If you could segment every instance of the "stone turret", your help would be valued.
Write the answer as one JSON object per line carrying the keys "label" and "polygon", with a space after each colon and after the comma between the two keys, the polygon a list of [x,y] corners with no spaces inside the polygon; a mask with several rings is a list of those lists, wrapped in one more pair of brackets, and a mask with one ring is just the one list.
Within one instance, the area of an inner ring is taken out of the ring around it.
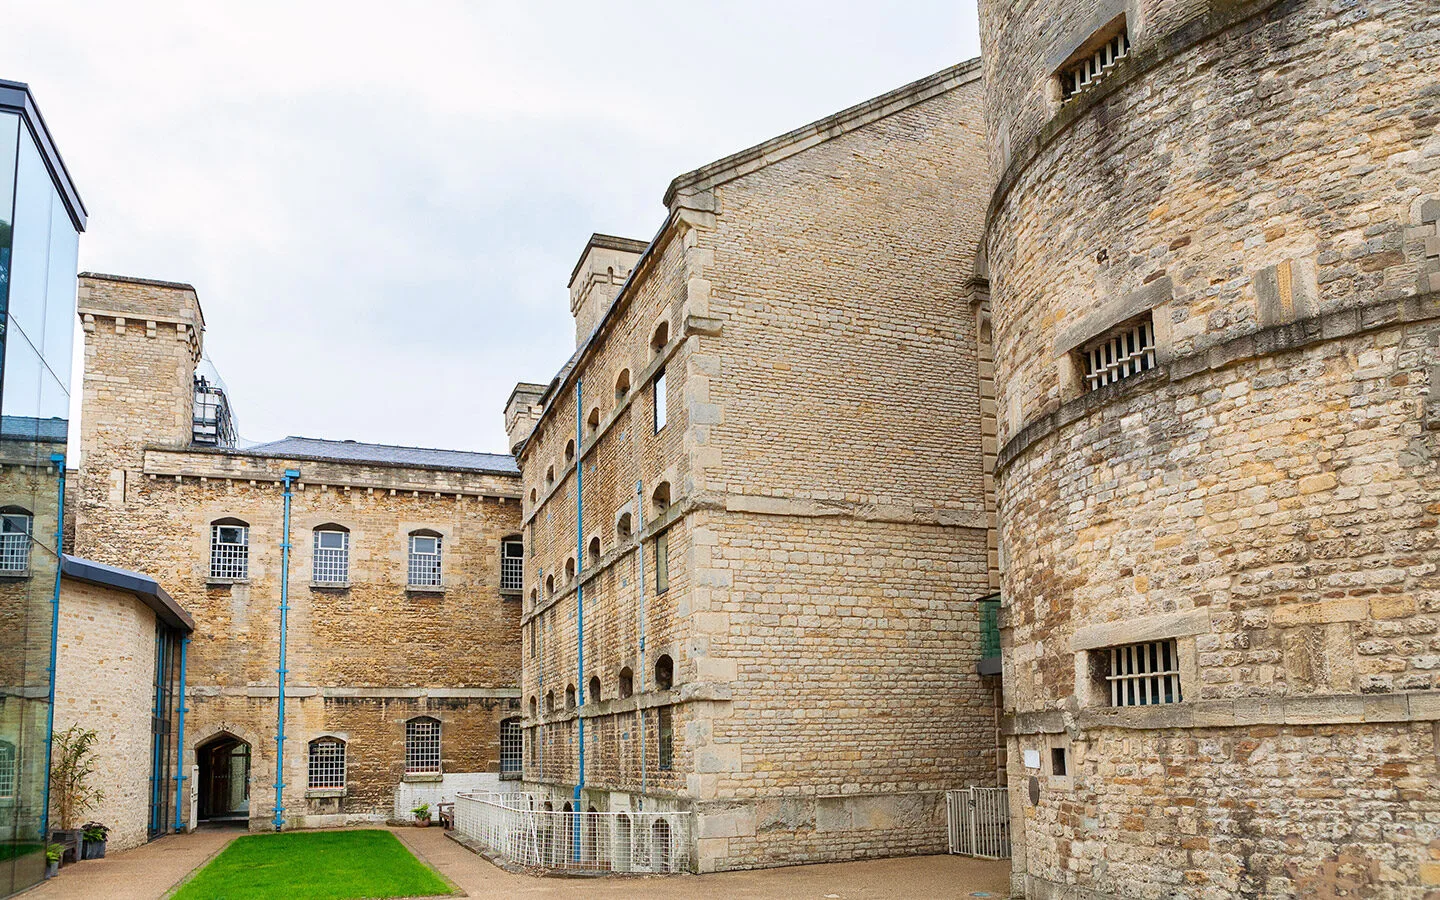
{"label": "stone turret", "polygon": [[647,242],[597,233],[591,236],[573,270],[569,285],[571,311],[576,324],[576,346],[579,347],[596,327],[647,246]]}

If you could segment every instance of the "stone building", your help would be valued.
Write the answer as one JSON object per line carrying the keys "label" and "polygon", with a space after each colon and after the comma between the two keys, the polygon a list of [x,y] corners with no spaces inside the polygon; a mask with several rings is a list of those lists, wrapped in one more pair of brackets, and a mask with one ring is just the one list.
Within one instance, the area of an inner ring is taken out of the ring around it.
{"label": "stone building", "polygon": [[554,810],[693,810],[693,865],[704,871],[944,850],[944,789],[997,782],[995,679],[980,676],[980,600],[997,586],[989,516],[982,380],[989,378],[985,299],[973,280],[987,181],[978,61],[970,61],[681,176],[669,186],[665,224],[649,243],[596,234],[582,253],[569,284],[579,346],[549,386],[521,384],[505,413],[522,471],[526,547],[523,676],[526,784],[550,795]]}
{"label": "stone building", "polygon": [[1433,2],[1046,0],[1025,5],[981,2],[990,159],[996,176],[986,239],[993,296],[999,415],[998,483],[1006,608],[1004,679],[1017,893],[1035,897],[1432,896],[1440,885],[1440,539],[1440,393],[1440,50]]}
{"label": "stone building", "polygon": [[[516,465],[510,456],[294,438],[237,450],[227,397],[202,367],[203,314],[189,285],[89,274],[81,276],[78,302],[85,342],[80,471],[74,477],[74,552],[84,558],[144,573],[165,586],[196,621],[185,659],[185,707],[178,763],[161,777],[182,779],[187,820],[248,819],[252,827],[332,824],[407,816],[416,803],[499,780],[502,768],[519,769],[520,504]],[[278,668],[285,676],[281,811],[276,811]],[[282,593],[287,488],[290,495],[288,593]],[[287,609],[282,663],[282,597]]]}

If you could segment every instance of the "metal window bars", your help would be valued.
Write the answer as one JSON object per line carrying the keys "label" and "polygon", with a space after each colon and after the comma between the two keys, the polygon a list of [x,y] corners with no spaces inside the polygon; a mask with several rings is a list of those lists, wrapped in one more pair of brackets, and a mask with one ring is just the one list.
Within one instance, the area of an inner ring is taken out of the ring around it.
{"label": "metal window bars", "polygon": [[33,519],[30,515],[7,513],[0,517],[0,574],[21,574],[29,571],[29,559],[32,541],[31,534]]}
{"label": "metal window bars", "polygon": [[441,772],[440,733],[440,722],[430,718],[420,718],[407,721],[405,737],[405,770],[407,774],[437,774]]}
{"label": "metal window bars", "polygon": [[512,774],[522,772],[523,742],[520,719],[504,719],[500,724],[499,736],[500,748],[500,757],[499,764],[501,774]]}
{"label": "metal window bars", "polygon": [[1009,801],[1007,788],[972,787],[967,789],[946,791],[947,821],[950,853],[996,859],[1009,858],[1011,854]]}
{"label": "metal window bars", "polygon": [[1086,88],[1101,80],[1118,61],[1126,57],[1131,49],[1127,31],[1123,28],[1093,52],[1066,69],[1060,75],[1063,101],[1068,101]]}
{"label": "metal window bars", "polygon": [[212,525],[210,577],[215,578],[241,580],[248,578],[248,526],[222,525]]}
{"label": "metal window bars", "polygon": [[1084,376],[1088,390],[1093,390],[1155,368],[1154,332],[1152,323],[1147,319],[1110,333],[1084,347],[1082,351],[1085,367]]}
{"label": "metal window bars", "polygon": [[348,563],[349,533],[336,530],[316,530],[314,534],[314,553],[312,579],[315,583],[338,584],[348,583]]}
{"label": "metal window bars", "polygon": [[333,738],[323,738],[310,742],[308,765],[308,788],[313,789],[339,789],[345,787],[346,762],[346,747],[344,742]]}
{"label": "metal window bars", "polygon": [[1133,644],[1109,648],[1106,681],[1110,684],[1111,706],[1139,706],[1182,702],[1182,698],[1176,641],[1168,640]]}
{"label": "metal window bars", "polygon": [[686,812],[598,812],[545,809],[554,804],[542,795],[525,793],[458,793],[455,806],[455,831],[520,865],[552,870],[578,872],[680,873],[691,869],[690,840],[693,814]]}
{"label": "metal window bars", "polygon": [[500,580],[500,590],[518,592],[523,589],[523,572],[524,554],[523,543],[519,541],[503,541],[502,546]]}
{"label": "metal window bars", "polygon": [[437,587],[441,585],[441,540],[440,536],[422,535],[410,535],[410,541],[407,576],[407,585],[419,587]]}
{"label": "metal window bars", "polygon": [[18,779],[16,747],[7,741],[0,741],[0,799],[10,800],[15,797]]}

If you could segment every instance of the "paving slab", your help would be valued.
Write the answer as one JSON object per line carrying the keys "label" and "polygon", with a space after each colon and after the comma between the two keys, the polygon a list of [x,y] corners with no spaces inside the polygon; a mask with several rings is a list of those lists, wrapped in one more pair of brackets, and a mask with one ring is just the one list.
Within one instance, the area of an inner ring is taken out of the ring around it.
{"label": "paving slab", "polygon": [[215,829],[204,828],[188,834],[167,835],[135,849],[107,854],[105,859],[84,861],[64,867],[57,876],[19,895],[28,900],[157,900],[194,870],[216,855],[234,838],[247,833],[242,829]]}

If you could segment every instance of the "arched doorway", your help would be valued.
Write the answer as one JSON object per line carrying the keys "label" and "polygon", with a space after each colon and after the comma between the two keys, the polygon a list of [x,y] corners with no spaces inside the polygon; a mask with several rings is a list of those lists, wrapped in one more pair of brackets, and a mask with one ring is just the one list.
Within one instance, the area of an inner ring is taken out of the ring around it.
{"label": "arched doorway", "polygon": [[250,809],[250,744],[228,733],[220,733],[196,748],[196,758],[198,773],[198,818],[205,822],[248,822]]}

